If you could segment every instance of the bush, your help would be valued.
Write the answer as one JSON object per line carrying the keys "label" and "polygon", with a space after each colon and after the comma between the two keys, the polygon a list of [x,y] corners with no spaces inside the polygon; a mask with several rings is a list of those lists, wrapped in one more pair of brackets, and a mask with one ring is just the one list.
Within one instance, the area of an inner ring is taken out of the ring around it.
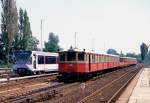
{"label": "bush", "polygon": [[0,60],[0,68],[7,68],[8,66],[4,61]]}

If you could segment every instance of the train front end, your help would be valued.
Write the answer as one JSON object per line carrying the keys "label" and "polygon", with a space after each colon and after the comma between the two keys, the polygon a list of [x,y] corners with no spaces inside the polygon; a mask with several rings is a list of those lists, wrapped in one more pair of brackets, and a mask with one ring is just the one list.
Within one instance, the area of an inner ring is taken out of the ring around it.
{"label": "train front end", "polygon": [[21,76],[27,75],[31,75],[32,73],[32,68],[31,70],[32,66],[32,57],[31,56],[32,52],[30,51],[18,51],[14,52],[15,59],[14,57],[15,61],[14,59],[15,62],[12,67],[12,71],[17,74]]}
{"label": "train front end", "polygon": [[63,75],[61,76],[70,77],[75,77],[83,75],[89,72],[88,64],[85,57],[86,53],[83,51],[67,50],[69,51],[63,51],[59,53],[59,74]]}

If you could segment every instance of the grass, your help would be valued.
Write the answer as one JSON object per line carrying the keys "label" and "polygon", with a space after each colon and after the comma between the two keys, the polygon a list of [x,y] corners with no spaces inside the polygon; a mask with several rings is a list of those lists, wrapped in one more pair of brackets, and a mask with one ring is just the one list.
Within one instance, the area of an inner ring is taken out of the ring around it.
{"label": "grass", "polygon": [[9,68],[10,66],[6,64],[0,64],[0,68]]}

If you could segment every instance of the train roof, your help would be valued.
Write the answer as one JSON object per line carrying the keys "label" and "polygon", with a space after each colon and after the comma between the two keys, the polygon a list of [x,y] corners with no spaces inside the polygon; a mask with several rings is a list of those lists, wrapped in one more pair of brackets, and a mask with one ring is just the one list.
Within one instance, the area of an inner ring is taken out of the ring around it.
{"label": "train roof", "polygon": [[122,58],[131,59],[135,59],[137,58],[131,57],[119,57]]}
{"label": "train roof", "polygon": [[58,53],[51,52],[47,52],[37,51],[32,51],[33,54],[41,54],[45,55],[43,54],[52,55],[58,55]]}
{"label": "train roof", "polygon": [[121,58],[132,59],[136,60],[136,58],[130,57],[121,57],[118,55],[109,54],[101,53],[95,51],[91,51],[84,49],[83,50],[77,49],[67,49],[69,50],[61,51],[59,52],[83,52],[91,54],[96,54],[108,56]]}
{"label": "train roof", "polygon": [[64,52],[83,52],[91,54],[96,54],[110,56],[115,57],[119,57],[121,56],[109,54],[101,53],[95,51],[91,51],[84,49],[83,50],[77,49],[68,49],[70,50],[61,51],[59,51],[63,53]]}
{"label": "train roof", "polygon": [[29,52],[33,54],[40,55],[49,55],[58,56],[58,53],[50,52],[37,51],[14,51],[17,52],[21,52],[19,53],[23,52],[21,53],[25,52]]}

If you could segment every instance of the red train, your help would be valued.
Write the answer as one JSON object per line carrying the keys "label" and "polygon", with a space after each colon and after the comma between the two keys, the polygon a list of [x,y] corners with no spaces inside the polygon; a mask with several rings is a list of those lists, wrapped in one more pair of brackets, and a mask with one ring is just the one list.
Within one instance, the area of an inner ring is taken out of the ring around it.
{"label": "red train", "polygon": [[100,72],[104,70],[107,70],[111,68],[116,69],[118,68],[137,64],[137,60],[136,58],[126,57],[120,57],[115,55],[103,54],[96,53],[92,52],[88,52],[84,50],[82,51],[70,49],[71,50],[65,51],[63,51],[59,52],[59,60],[60,58],[59,67],[59,73],[65,76],[72,75],[70,76],[76,75],[74,76],[92,74]]}

